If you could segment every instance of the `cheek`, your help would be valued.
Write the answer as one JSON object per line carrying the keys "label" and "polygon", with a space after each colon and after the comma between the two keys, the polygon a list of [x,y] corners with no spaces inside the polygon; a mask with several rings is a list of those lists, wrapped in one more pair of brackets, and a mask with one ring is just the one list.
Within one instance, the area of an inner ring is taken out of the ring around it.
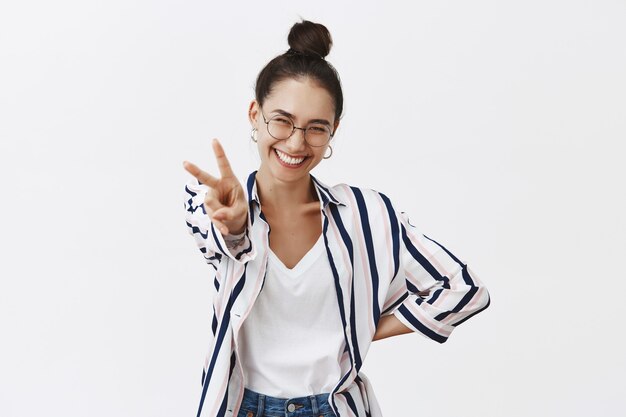
{"label": "cheek", "polygon": [[258,138],[257,145],[258,151],[262,158],[265,158],[271,156],[270,153],[273,152],[273,147],[276,142],[275,140],[266,138],[260,136],[256,137]]}
{"label": "cheek", "polygon": [[319,159],[322,159],[325,155],[330,153],[329,149],[328,151],[328,146],[326,146],[317,150],[316,151],[316,157],[319,157]]}

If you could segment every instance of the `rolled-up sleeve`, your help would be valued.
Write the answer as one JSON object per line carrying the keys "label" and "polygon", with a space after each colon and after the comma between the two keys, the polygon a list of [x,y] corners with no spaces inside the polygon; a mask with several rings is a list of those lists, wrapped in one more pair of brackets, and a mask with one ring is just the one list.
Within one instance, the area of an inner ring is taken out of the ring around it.
{"label": "rolled-up sleeve", "polygon": [[226,241],[220,231],[216,229],[205,209],[204,204],[204,199],[209,188],[208,186],[200,183],[194,177],[185,184],[184,201],[185,219],[188,232],[193,236],[197,246],[208,264],[212,265],[216,268],[224,256],[229,258],[238,263],[246,263],[256,257],[256,251],[249,234],[252,229],[250,215],[248,215],[248,222],[243,239],[239,239],[238,245],[234,246],[231,243]]}
{"label": "rolled-up sleeve", "polygon": [[440,343],[444,343],[457,326],[476,314],[486,309],[490,303],[490,296],[486,288],[479,279],[477,274],[463,261],[440,243],[422,233],[414,226],[409,223],[408,218],[404,212],[396,212],[399,249],[397,255],[400,260],[400,267],[389,288],[385,305],[393,305],[385,313],[393,314],[408,328]]}

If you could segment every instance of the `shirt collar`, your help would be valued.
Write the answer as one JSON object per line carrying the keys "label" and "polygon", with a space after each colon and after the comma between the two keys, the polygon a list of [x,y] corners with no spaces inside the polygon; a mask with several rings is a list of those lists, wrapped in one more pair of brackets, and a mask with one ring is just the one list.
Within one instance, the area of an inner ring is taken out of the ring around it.
{"label": "shirt collar", "polygon": [[[318,196],[318,199],[321,201],[324,208],[330,203],[337,205],[342,205],[346,206],[346,203],[329,187],[323,183],[314,176],[310,174]],[[250,207],[253,201],[260,205],[260,201],[257,192],[256,176],[257,170],[256,170],[249,174],[247,181],[248,203]]]}

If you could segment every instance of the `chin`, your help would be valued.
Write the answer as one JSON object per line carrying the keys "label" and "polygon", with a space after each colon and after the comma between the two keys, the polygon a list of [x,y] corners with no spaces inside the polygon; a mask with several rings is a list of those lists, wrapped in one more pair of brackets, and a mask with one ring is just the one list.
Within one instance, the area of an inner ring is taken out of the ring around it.
{"label": "chin", "polygon": [[272,166],[269,171],[274,179],[284,182],[295,182],[300,180],[309,176],[310,169],[306,168],[299,169],[292,172],[287,171],[281,167]]}

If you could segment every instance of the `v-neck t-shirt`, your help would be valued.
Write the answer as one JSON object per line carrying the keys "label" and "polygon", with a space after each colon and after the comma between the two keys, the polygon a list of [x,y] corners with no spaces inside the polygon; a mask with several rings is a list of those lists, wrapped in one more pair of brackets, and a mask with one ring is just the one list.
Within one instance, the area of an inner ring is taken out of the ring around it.
{"label": "v-neck t-shirt", "polygon": [[242,325],[240,335],[241,361],[247,388],[271,396],[287,398],[330,392],[341,377],[340,361],[345,345],[340,313],[337,304],[332,271],[326,253],[322,234],[316,243],[292,269],[287,268],[274,252],[269,249],[267,273],[263,287],[250,313]]}

